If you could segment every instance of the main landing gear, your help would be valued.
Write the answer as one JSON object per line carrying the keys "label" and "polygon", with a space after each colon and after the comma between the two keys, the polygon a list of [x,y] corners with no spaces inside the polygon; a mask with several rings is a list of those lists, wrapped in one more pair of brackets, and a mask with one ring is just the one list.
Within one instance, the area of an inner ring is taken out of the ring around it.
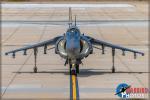
{"label": "main landing gear", "polygon": [[76,64],[76,71],[78,75],[79,73],[79,66],[80,65]]}
{"label": "main landing gear", "polygon": [[112,73],[115,73],[115,68],[114,64],[115,54],[115,49],[112,48]]}
{"label": "main landing gear", "polygon": [[38,69],[36,64],[37,56],[37,48],[34,48],[34,53],[35,65],[33,69],[34,73],[38,73],[37,72]]}

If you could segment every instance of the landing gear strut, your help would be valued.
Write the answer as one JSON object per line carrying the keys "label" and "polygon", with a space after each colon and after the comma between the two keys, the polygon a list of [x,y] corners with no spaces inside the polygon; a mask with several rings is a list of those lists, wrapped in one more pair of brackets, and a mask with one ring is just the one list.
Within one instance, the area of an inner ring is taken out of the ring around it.
{"label": "landing gear strut", "polygon": [[35,74],[36,72],[37,74],[37,67],[35,67],[33,69]]}
{"label": "landing gear strut", "polygon": [[115,49],[112,48],[112,64],[113,62],[112,69],[112,73],[115,73],[115,67],[114,63],[115,55]]}
{"label": "landing gear strut", "polygon": [[69,66],[70,76],[72,73],[72,64],[69,64]]}
{"label": "landing gear strut", "polygon": [[79,66],[80,65],[76,64],[76,73],[79,74]]}
{"label": "landing gear strut", "polygon": [[75,64],[70,64],[70,74],[73,75],[77,75],[76,66]]}
{"label": "landing gear strut", "polygon": [[68,59],[67,58],[64,65],[65,67],[68,63]]}
{"label": "landing gear strut", "polygon": [[37,57],[37,48],[34,48],[34,53],[35,61],[35,65],[33,69],[34,73],[37,73],[37,67],[36,63]]}
{"label": "landing gear strut", "polygon": [[70,74],[75,75],[77,75],[79,72],[79,65],[77,64],[70,64]]}

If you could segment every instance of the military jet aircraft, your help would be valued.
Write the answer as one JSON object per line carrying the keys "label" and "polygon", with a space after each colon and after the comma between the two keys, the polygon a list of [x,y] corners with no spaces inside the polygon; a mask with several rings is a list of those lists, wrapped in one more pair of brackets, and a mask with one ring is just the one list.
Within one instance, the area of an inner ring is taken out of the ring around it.
{"label": "military jet aircraft", "polygon": [[[82,60],[87,57],[91,54],[93,53],[93,48],[96,48],[102,50],[102,54],[106,53],[105,52],[105,47],[110,47],[112,50],[112,64],[113,62],[112,69],[112,73],[115,73],[114,58],[116,49],[122,50],[122,55],[124,56],[126,51],[131,52],[134,54],[134,58],[136,58],[136,55],[139,54],[143,56],[144,56],[144,53],[134,50],[123,47],[116,45],[103,41],[99,40],[89,36],[82,34],[81,33],[79,28],[77,27],[76,22],[76,18],[75,16],[75,21],[73,24],[72,19],[72,15],[71,8],[69,8],[69,27],[66,32],[66,33],[61,36],[53,37],[55,38],[45,41],[32,45],[21,48],[4,53],[7,55],[10,54],[12,54],[13,58],[15,58],[16,51],[17,52],[23,51],[23,54],[26,55],[27,55],[27,50],[32,49],[33,49],[35,58],[35,65],[33,69],[36,74],[37,72],[37,67],[36,63],[37,55],[37,51],[39,47],[44,47],[44,54],[47,54],[47,46],[51,45],[55,46],[55,53],[60,55],[60,56],[66,60],[64,65],[69,64],[70,68],[70,72],[76,74],[80,73],[79,72],[79,65],[82,64]],[[96,46],[100,46],[102,48],[97,48]]]}

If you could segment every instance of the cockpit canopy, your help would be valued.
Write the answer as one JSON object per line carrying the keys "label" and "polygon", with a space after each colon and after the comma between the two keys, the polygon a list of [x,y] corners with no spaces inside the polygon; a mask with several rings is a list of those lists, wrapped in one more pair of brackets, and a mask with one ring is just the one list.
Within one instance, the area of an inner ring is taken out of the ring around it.
{"label": "cockpit canopy", "polygon": [[74,28],[69,28],[67,31],[66,35],[68,36],[66,37],[73,38],[77,37],[75,38],[80,37],[80,33],[79,29],[72,27]]}

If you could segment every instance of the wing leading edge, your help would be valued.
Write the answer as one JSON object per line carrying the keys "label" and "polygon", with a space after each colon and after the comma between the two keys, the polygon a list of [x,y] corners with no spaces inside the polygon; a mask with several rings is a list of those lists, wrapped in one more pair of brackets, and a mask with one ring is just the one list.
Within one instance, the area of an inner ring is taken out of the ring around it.
{"label": "wing leading edge", "polygon": [[29,49],[36,49],[40,47],[44,47],[44,54],[46,54],[46,50],[48,45],[55,45],[55,43],[56,43],[58,39],[62,38],[64,36],[58,36],[50,40],[45,41],[32,45],[21,48],[10,51],[5,53],[5,55],[11,54],[12,52],[12,56],[15,57],[15,53],[20,51],[24,51],[24,55],[26,55],[26,51]]}
{"label": "wing leading edge", "polygon": [[102,47],[102,52],[104,55],[104,47],[109,47],[113,49],[118,49],[123,51],[123,55],[125,55],[125,51],[133,52],[134,54],[135,59],[136,58],[136,54],[142,54],[140,55],[144,56],[144,53],[134,50],[127,48],[116,45],[106,42],[99,40],[92,38],[94,37],[86,36],[92,44],[97,45],[101,45]]}

